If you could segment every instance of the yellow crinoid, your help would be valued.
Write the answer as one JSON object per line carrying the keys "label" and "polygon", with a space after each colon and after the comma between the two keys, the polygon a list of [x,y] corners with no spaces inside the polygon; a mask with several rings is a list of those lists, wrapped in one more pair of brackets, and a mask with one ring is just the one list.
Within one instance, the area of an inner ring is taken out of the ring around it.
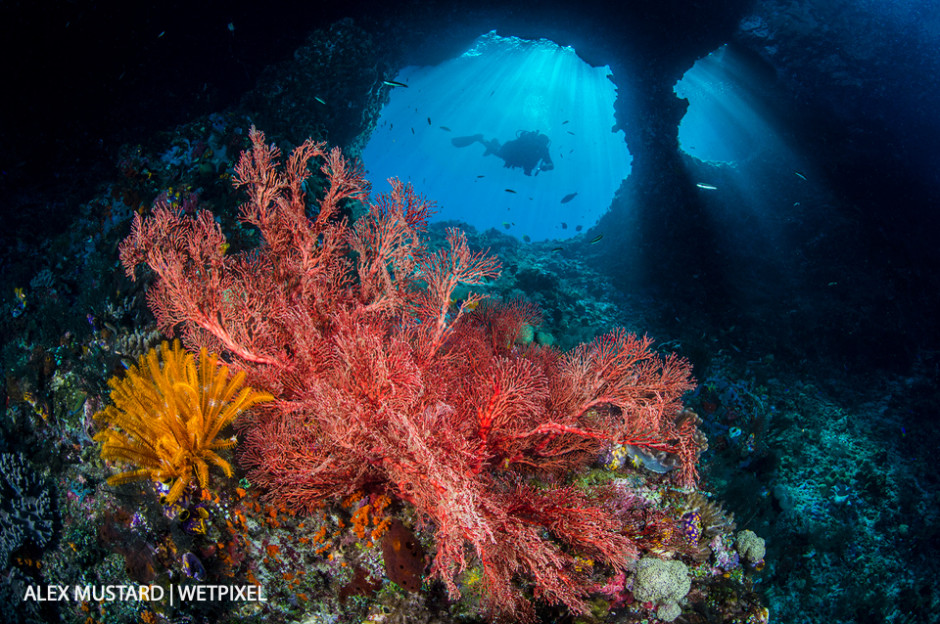
{"label": "yellow crinoid", "polygon": [[241,413],[257,404],[273,400],[272,395],[243,386],[245,374],[241,372],[230,378],[228,367],[218,364],[218,356],[201,349],[197,366],[194,355],[181,348],[178,340],[171,345],[164,341],[159,350],[152,349],[127,370],[126,375],[109,379],[112,405],[97,413],[94,418],[107,426],[93,438],[104,443],[100,453],[103,459],[137,467],[110,477],[108,483],[114,485],[142,479],[172,483],[165,502],[171,504],[178,500],[195,476],[200,487],[207,488],[209,464],[217,466],[229,477],[232,473],[231,465],[215,452],[235,446],[235,437],[219,437],[221,431]]}

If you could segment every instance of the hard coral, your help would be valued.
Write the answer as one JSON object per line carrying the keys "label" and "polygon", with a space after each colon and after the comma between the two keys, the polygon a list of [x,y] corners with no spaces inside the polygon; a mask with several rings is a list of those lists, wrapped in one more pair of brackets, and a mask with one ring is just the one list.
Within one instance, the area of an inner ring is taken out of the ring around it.
{"label": "hard coral", "polygon": [[0,458],[0,567],[5,566],[10,555],[28,541],[33,543],[37,548],[43,548],[51,541],[53,533],[53,512],[52,499],[44,481],[21,453],[1,453]]}
{"label": "hard coral", "polygon": [[[273,500],[309,512],[327,501],[341,501],[357,491],[390,494],[415,508],[421,529],[434,538],[432,573],[457,598],[459,575],[473,565],[481,567],[484,595],[492,615],[521,620],[535,617],[528,595],[584,613],[594,583],[577,558],[593,559],[596,568],[625,569],[638,552],[605,508],[609,501],[603,492],[564,485],[566,477],[590,464],[605,444],[616,443],[668,451],[681,459],[680,482],[694,484],[698,446],[695,420],[677,417],[683,393],[691,387],[690,366],[683,359],[655,355],[650,340],[617,330],[564,354],[549,348],[513,344],[532,311],[521,304],[478,305],[483,295],[472,292],[454,304],[457,284],[480,285],[499,274],[496,259],[469,249],[463,232],[448,230],[446,248],[431,253],[421,240],[431,205],[396,180],[391,194],[380,196],[353,226],[346,221],[344,201],[365,199],[368,185],[357,168],[319,142],[306,141],[280,166],[279,151],[252,127],[250,149],[242,154],[233,179],[249,193],[241,220],[258,228],[266,244],[245,253],[226,254],[225,236],[209,212],[188,216],[163,202],[148,218],[137,216],[120,255],[129,274],[145,262],[158,276],[148,298],[163,330],[180,329],[188,346],[219,350],[256,385],[279,397],[241,424],[244,436],[242,460],[251,480]],[[307,203],[308,162],[321,160],[326,192],[312,209]]]}
{"label": "hard coral", "polygon": [[634,597],[641,602],[651,602],[659,606],[657,614],[662,621],[671,621],[677,617],[681,611],[677,603],[688,594],[691,586],[688,569],[684,563],[678,560],[666,561],[654,558],[645,558],[638,561],[633,591]]}
{"label": "hard coral", "polygon": [[103,443],[101,457],[139,467],[108,478],[110,485],[145,479],[174,482],[166,497],[168,504],[177,501],[195,477],[201,487],[207,487],[209,464],[217,466],[229,477],[232,473],[230,465],[215,452],[235,445],[234,438],[220,438],[221,431],[241,413],[253,406],[272,399],[271,395],[243,386],[245,375],[242,371],[230,380],[228,367],[218,365],[218,356],[200,350],[198,366],[192,354],[182,349],[177,340],[172,347],[164,341],[159,352],[154,349],[139,359],[138,364],[130,367],[125,376],[109,379],[112,404],[94,416],[108,427],[94,437]]}
{"label": "hard coral", "polygon": [[743,530],[737,534],[735,541],[735,547],[739,554],[750,563],[754,565],[760,564],[766,555],[765,540],[757,536],[753,531],[747,530]]}

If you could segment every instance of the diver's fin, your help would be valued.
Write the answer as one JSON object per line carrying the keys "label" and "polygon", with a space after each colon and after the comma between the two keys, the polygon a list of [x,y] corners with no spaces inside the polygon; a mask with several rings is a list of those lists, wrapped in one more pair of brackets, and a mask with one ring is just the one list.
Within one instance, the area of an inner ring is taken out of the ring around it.
{"label": "diver's fin", "polygon": [[455,137],[451,139],[452,145],[459,148],[466,147],[474,143],[479,142],[483,143],[483,134],[476,134],[471,136],[465,136]]}

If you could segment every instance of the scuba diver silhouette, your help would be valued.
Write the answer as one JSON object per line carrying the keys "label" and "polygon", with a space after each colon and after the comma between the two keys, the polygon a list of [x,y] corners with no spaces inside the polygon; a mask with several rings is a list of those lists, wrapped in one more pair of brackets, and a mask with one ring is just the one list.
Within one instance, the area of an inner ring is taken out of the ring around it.
{"label": "scuba diver silhouette", "polygon": [[457,147],[466,147],[475,143],[483,144],[485,148],[484,156],[493,154],[502,159],[506,168],[521,168],[526,175],[532,175],[533,169],[536,175],[541,171],[551,171],[554,167],[548,149],[550,142],[549,137],[537,131],[529,131],[519,130],[516,134],[516,138],[501,145],[497,139],[486,140],[481,133],[469,136],[456,137],[450,142]]}

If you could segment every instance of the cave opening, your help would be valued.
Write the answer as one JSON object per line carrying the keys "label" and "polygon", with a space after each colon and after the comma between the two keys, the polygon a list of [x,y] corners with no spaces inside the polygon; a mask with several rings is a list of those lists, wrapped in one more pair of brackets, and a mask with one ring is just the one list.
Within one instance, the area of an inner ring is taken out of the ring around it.
{"label": "cave opening", "polygon": [[493,227],[527,241],[569,238],[591,228],[608,210],[615,193],[630,172],[632,160],[622,130],[617,129],[614,114],[617,89],[608,66],[593,67],[578,57],[574,49],[548,40],[500,36],[494,30],[479,36],[463,54],[433,66],[404,66],[392,82],[389,96],[361,157],[377,192],[388,191],[387,178],[395,177],[413,184],[416,190],[437,203],[435,220],[458,220],[483,231]]}

